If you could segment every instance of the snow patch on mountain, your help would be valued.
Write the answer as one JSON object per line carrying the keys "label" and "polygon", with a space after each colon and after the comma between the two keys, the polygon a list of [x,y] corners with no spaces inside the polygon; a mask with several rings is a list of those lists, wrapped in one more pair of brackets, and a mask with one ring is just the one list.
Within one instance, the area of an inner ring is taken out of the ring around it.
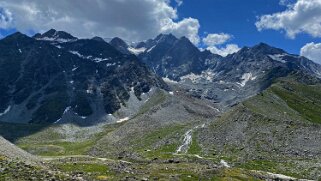
{"label": "snow patch on mountain", "polygon": [[195,83],[200,79],[204,77],[202,75],[198,75],[193,73],[189,73],[191,74],[188,74],[184,76],[183,76],[179,79],[183,80],[188,79],[192,81],[194,83]]}
{"label": "snow patch on mountain", "polygon": [[127,117],[124,117],[126,118],[119,119],[117,122],[117,123],[121,123],[125,121],[127,121],[131,118]]}
{"label": "snow patch on mountain", "polygon": [[86,58],[78,52],[76,51],[68,51],[71,53],[75,55],[76,55],[81,58]]}
{"label": "snow patch on mountain", "polygon": [[74,67],[72,70],[73,72],[77,70],[79,67]]}
{"label": "snow patch on mountain", "polygon": [[201,80],[203,79],[204,80],[212,82],[216,74],[213,72],[209,70],[205,70],[207,71],[204,71],[200,74],[198,75],[193,73],[180,77],[181,80],[185,80],[188,79],[192,81],[193,83],[197,83]]}
{"label": "snow patch on mountain", "polygon": [[110,60],[112,58],[108,57],[110,58],[94,58],[93,60],[97,63]]}
{"label": "snow patch on mountain", "polygon": [[46,33],[44,33],[44,34],[37,37],[36,35],[36,40],[49,41],[61,43],[72,42],[70,41],[75,41],[78,39],[74,37],[73,37],[67,33],[63,32],[60,31],[60,32],[53,29],[51,30],[50,30]]}
{"label": "snow patch on mountain", "polygon": [[9,106],[3,111],[5,112],[0,113],[0,117],[6,114],[11,110],[11,106]]}
{"label": "snow patch on mountain", "polygon": [[53,123],[56,124],[60,122],[61,120],[61,118],[58,119],[58,120]]}
{"label": "snow patch on mountain", "polygon": [[243,73],[241,80],[243,81],[239,83],[239,82],[236,83],[242,87],[244,87],[248,81],[252,81],[256,79],[257,77],[252,75],[252,73],[245,73],[244,75]]}
{"label": "snow patch on mountain", "polygon": [[111,58],[112,57],[106,58],[104,58],[94,57],[90,55],[91,56],[85,56],[80,54],[79,52],[75,51],[68,51],[71,53],[78,56],[79,57],[83,59],[86,59],[91,60],[97,63],[110,60]]}
{"label": "snow patch on mountain", "polygon": [[117,64],[115,63],[107,63],[106,65],[107,67],[114,66]]}
{"label": "snow patch on mountain", "polygon": [[63,43],[74,41],[76,40],[74,39],[65,39],[61,38],[49,37],[45,37],[41,38],[36,38],[37,40],[48,41],[56,42]]}
{"label": "snow patch on mountain", "polygon": [[129,51],[134,54],[137,55],[138,55],[146,51],[146,48],[145,47],[139,48],[137,48],[129,47],[128,50]]}
{"label": "snow patch on mountain", "polygon": [[270,58],[274,60],[282,63],[286,63],[286,61],[282,58],[288,54],[276,54],[274,55],[268,55]]}
{"label": "snow patch on mountain", "polygon": [[162,78],[164,82],[165,81],[167,83],[171,83],[178,84],[179,82],[172,80],[167,77],[164,77]]}
{"label": "snow patch on mountain", "polygon": [[65,114],[72,108],[70,106],[65,109],[63,114]]}
{"label": "snow patch on mountain", "polygon": [[153,46],[147,50],[147,54],[148,53],[153,50],[156,46],[155,44],[154,46]]}

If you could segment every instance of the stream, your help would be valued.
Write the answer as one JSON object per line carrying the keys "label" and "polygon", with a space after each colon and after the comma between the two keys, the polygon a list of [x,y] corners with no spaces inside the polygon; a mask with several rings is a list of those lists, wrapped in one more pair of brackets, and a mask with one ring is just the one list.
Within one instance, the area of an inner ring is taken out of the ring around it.
{"label": "stream", "polygon": [[182,145],[180,145],[176,151],[176,153],[187,153],[192,142],[192,134],[194,130],[200,128],[204,128],[205,126],[205,124],[201,124],[203,125],[199,125],[187,131],[184,135],[184,137]]}

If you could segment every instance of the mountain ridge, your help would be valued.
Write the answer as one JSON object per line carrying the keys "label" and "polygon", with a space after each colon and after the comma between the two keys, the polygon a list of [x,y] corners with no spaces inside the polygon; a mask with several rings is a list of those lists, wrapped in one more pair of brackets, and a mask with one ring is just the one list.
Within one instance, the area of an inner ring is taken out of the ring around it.
{"label": "mountain ridge", "polygon": [[[0,46],[9,51],[1,53],[2,77],[3,81],[1,86],[4,87],[2,95],[1,119],[8,121],[17,119],[23,122],[36,122],[40,121],[53,123],[60,121],[62,115],[73,110],[69,121],[74,119],[80,121],[95,113],[94,107],[104,106],[101,110],[96,108],[101,118],[96,117],[91,119],[106,119],[102,116],[114,113],[122,107],[129,98],[132,87],[135,96],[139,99],[141,94],[148,91],[153,87],[159,87],[166,88],[166,84],[145,67],[135,56],[131,56],[125,55],[119,52],[106,42],[101,42],[93,40],[75,40],[69,41],[43,40],[29,37],[20,33],[16,33],[0,41]],[[56,34],[51,30],[45,34]],[[103,88],[107,86],[113,87],[111,90]],[[55,106],[55,110],[51,110],[50,106]],[[100,95],[100,91],[105,91]]]}

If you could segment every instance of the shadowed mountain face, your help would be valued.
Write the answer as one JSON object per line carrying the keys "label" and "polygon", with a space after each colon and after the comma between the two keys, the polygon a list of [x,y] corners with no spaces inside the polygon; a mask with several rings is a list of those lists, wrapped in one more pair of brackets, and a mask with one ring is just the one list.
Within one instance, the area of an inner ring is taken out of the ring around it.
{"label": "shadowed mountain face", "polygon": [[42,35],[36,35],[34,39],[20,33],[16,33],[7,37],[0,41],[1,52],[0,53],[0,80],[1,94],[0,99],[2,103],[0,107],[0,120],[5,122],[36,123],[53,123],[65,120],[68,121],[85,122],[89,123],[96,121],[106,120],[106,116],[115,112],[123,106],[125,106],[131,91],[139,100],[141,94],[148,91],[153,87],[167,88],[166,84],[149,70],[146,66],[139,62],[136,56],[123,54],[105,42],[93,40],[79,40],[64,32],[58,32],[54,30],[50,30]]}

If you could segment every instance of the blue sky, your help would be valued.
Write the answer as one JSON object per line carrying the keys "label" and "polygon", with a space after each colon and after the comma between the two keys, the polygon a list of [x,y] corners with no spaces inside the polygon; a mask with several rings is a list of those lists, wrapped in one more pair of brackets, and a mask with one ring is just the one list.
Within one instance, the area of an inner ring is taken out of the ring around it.
{"label": "blue sky", "polygon": [[290,53],[300,54],[300,50],[306,43],[315,41],[316,42],[321,42],[321,38],[314,38],[311,36],[303,33],[298,35],[295,39],[291,39],[283,32],[272,30],[268,30],[258,31],[255,24],[258,19],[258,16],[269,14],[286,10],[286,6],[280,5],[280,0],[245,0],[247,1],[235,0],[187,0],[179,8],[179,17],[193,17],[199,20],[201,25],[200,32],[200,36],[205,36],[205,33],[215,32],[218,33],[222,32],[230,34],[234,36],[231,42],[238,44],[240,47],[247,46],[252,46],[260,42],[264,42],[276,47],[284,49]]}
{"label": "blue sky", "polygon": [[40,4],[38,0],[0,0],[0,35],[5,36],[17,30],[29,35],[38,32],[44,32],[52,28],[68,32],[80,38],[86,38],[97,36],[108,38],[117,36],[129,41],[141,41],[155,37],[161,33],[171,33],[178,37],[185,36],[191,40],[195,45],[203,49],[207,49],[223,56],[237,51],[244,46],[251,46],[263,42],[284,49],[290,53],[303,55],[321,64],[321,0],[248,0],[244,1],[238,0],[110,0],[106,1],[96,0],[81,0],[77,1],[69,0],[42,0]]}

